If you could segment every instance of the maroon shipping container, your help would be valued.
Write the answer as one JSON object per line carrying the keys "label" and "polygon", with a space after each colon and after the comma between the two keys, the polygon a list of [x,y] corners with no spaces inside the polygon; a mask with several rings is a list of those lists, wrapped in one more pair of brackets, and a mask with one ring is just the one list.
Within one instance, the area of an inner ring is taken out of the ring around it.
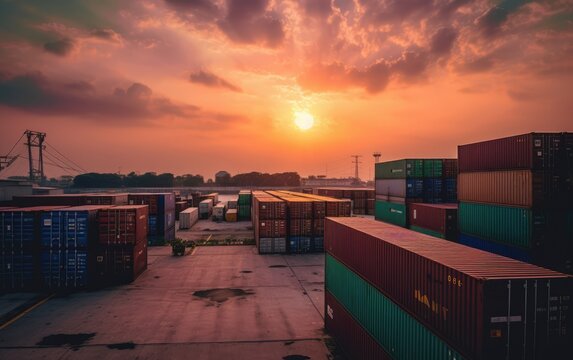
{"label": "maroon shipping container", "polygon": [[573,133],[530,133],[520,135],[458,146],[458,156],[459,172],[507,170],[518,170],[523,169],[538,170],[569,169],[573,169]]}
{"label": "maroon shipping container", "polygon": [[351,215],[351,201],[349,200],[342,200],[338,202],[338,216],[341,217],[350,217]]}
{"label": "maroon shipping container", "polygon": [[100,244],[112,245],[135,244],[142,242],[147,242],[148,224],[148,205],[126,205],[103,209],[98,213],[99,233],[99,240]]}
{"label": "maroon shipping container", "polygon": [[313,231],[313,219],[289,219],[289,236],[311,236]]}
{"label": "maroon shipping container", "polygon": [[128,204],[128,194],[124,193],[122,194],[85,194],[84,201],[84,205],[124,205]]}
{"label": "maroon shipping container", "polygon": [[[128,195],[128,203],[131,205],[149,205],[149,215],[160,215],[168,212],[175,209],[175,195],[172,193],[136,193]],[[198,203],[195,205],[198,206]]]}
{"label": "maroon shipping container", "polygon": [[259,220],[258,223],[258,237],[270,238],[271,237],[283,237],[287,236],[287,225],[286,220]]}
{"label": "maroon shipping container", "polygon": [[409,220],[410,226],[417,226],[437,232],[443,235],[445,239],[452,240],[457,240],[457,220],[458,204],[438,204],[412,203],[409,207]]}
{"label": "maroon shipping container", "polygon": [[354,209],[365,209],[366,207],[366,199],[364,198],[361,198],[353,200]]}
{"label": "maroon shipping container", "polygon": [[325,291],[325,327],[329,334],[335,338],[337,345],[339,345],[348,359],[373,360],[390,360],[391,358],[384,350],[336,299],[329,291]]}
{"label": "maroon shipping container", "polygon": [[288,211],[288,215],[289,219],[311,219],[313,214],[312,200],[308,199],[291,197],[286,197],[282,199],[285,200],[287,204]]}
{"label": "maroon shipping container", "polygon": [[312,201],[313,211],[313,218],[316,219],[321,219],[325,217],[326,215],[326,201],[318,200],[314,200]]}
{"label": "maroon shipping container", "polygon": [[254,211],[257,213],[260,220],[275,219],[286,219],[286,203],[282,200],[271,196],[267,197],[259,197],[253,196],[254,207]]}
{"label": "maroon shipping container", "polygon": [[327,201],[326,204],[326,211],[325,215],[328,217],[338,217],[339,215],[339,201]]}
{"label": "maroon shipping container", "polygon": [[443,177],[446,178],[456,178],[458,174],[458,160],[456,159],[443,159],[442,169]]}
{"label": "maroon shipping container", "polygon": [[325,225],[325,250],[362,277],[432,330],[469,359],[502,359],[561,358],[570,351],[573,340],[573,277],[546,269],[422,234],[388,224],[362,218],[327,218]]}
{"label": "maroon shipping container", "polygon": [[142,273],[147,269],[147,242],[143,241],[133,245],[107,246],[100,246],[96,254],[95,265],[96,272],[95,273],[96,277],[95,281],[101,285],[128,283],[132,282]]}
{"label": "maroon shipping container", "polygon": [[322,237],[324,234],[324,218],[321,218],[317,219],[313,219],[312,222],[312,235],[315,236]]}

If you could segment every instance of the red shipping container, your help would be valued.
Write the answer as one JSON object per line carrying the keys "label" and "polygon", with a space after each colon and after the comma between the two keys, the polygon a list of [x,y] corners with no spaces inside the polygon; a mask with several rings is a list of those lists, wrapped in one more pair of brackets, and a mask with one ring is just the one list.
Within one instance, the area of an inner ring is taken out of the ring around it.
{"label": "red shipping container", "polygon": [[445,178],[456,178],[458,174],[458,160],[456,159],[443,159],[442,169],[444,179]]}
{"label": "red shipping container", "polygon": [[452,240],[457,240],[457,220],[458,204],[439,204],[413,203],[409,207],[409,222],[411,226],[417,226],[437,232],[443,235],[445,239]]}
{"label": "red shipping container", "polygon": [[259,220],[258,223],[258,237],[264,238],[277,237],[283,237],[287,236],[287,225],[286,220]]}
{"label": "red shipping container", "polygon": [[312,222],[312,236],[316,236],[321,237],[324,235],[324,218],[319,218],[321,219],[313,219]]}
{"label": "red shipping container", "polygon": [[336,299],[329,291],[325,291],[325,327],[329,334],[335,338],[337,344],[341,346],[348,359],[373,360],[390,360],[391,358],[384,350]]}
{"label": "red shipping container", "polygon": [[311,200],[302,198],[290,197],[286,197],[282,199],[285,200],[287,204],[288,211],[288,215],[289,219],[311,219],[313,214],[313,204]]}
{"label": "red shipping container", "polygon": [[459,172],[507,170],[535,170],[572,169],[573,165],[573,133],[530,133],[520,135],[458,146],[458,158]]}
{"label": "red shipping container", "polygon": [[255,192],[253,192],[254,210],[258,216],[260,220],[275,219],[286,219],[286,203],[282,200],[271,196],[267,197],[258,197],[254,196]]}
{"label": "red shipping container", "polygon": [[327,218],[325,225],[325,250],[362,277],[469,358],[476,359],[521,358],[562,358],[570,349],[573,338],[573,277],[525,263],[411,231],[397,226],[362,218]]}
{"label": "red shipping container", "polygon": [[86,194],[84,198],[84,205],[124,205],[128,204],[128,193],[118,194],[101,194],[95,193],[97,194]]}
{"label": "red shipping container", "polygon": [[340,200],[338,203],[338,216],[341,217],[350,217],[351,215],[351,201],[349,200]]}
{"label": "red shipping container", "polygon": [[313,229],[313,223],[312,219],[289,219],[289,231],[288,235],[293,236],[311,236]]}
{"label": "red shipping container", "polygon": [[103,209],[98,212],[99,234],[99,244],[114,245],[135,244],[141,242],[147,242],[148,224],[148,205],[126,205]]}
{"label": "red shipping container", "polygon": [[107,246],[100,246],[96,254],[95,268],[96,282],[102,285],[128,283],[132,282],[142,273],[147,269],[147,242],[143,241],[133,245]]}

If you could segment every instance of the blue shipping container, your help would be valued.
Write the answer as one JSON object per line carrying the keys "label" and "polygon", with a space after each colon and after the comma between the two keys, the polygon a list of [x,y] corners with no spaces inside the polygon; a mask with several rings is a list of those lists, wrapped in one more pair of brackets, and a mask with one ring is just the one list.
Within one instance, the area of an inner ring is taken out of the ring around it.
{"label": "blue shipping container", "polygon": [[35,280],[36,266],[35,268],[34,256],[31,250],[18,249],[20,250],[0,251],[0,290],[33,288],[36,285]]}
{"label": "blue shipping container", "polygon": [[425,203],[443,203],[442,190],[442,179],[438,178],[428,178],[423,180],[423,198]]}
{"label": "blue shipping container", "polygon": [[82,288],[88,286],[88,254],[86,250],[43,250],[41,254],[41,269],[44,286],[48,288]]}
{"label": "blue shipping container", "polygon": [[311,237],[292,237],[292,236],[288,238],[288,242],[289,246],[288,251],[291,253],[307,253],[311,251]]}
{"label": "blue shipping container", "polygon": [[5,250],[32,246],[34,240],[36,221],[36,216],[34,212],[22,211],[6,211],[4,212],[0,212],[0,251],[4,249]]}
{"label": "blue shipping container", "polygon": [[313,237],[311,241],[310,250],[312,252],[324,252],[324,237]]}
{"label": "blue shipping container", "polygon": [[459,243],[475,248],[507,257],[526,262],[530,262],[533,260],[531,255],[525,250],[521,248],[514,247],[499,243],[482,239],[481,238],[465,234],[460,234],[459,239]]}
{"label": "blue shipping container", "polygon": [[452,203],[457,202],[457,179],[451,178],[446,178],[448,179],[444,179],[443,183],[444,193],[444,202],[447,203]]}

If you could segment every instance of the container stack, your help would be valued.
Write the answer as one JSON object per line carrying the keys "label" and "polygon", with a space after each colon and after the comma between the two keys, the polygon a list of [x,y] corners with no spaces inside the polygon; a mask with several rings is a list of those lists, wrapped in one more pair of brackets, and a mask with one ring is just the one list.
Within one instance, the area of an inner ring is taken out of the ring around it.
{"label": "container stack", "polygon": [[124,205],[128,203],[128,195],[124,193],[115,193],[111,194],[105,193],[96,193],[94,194],[71,194],[47,195],[14,196],[12,201],[13,205],[21,207],[48,206],[71,206],[94,205]]}
{"label": "container stack", "polygon": [[148,222],[148,244],[153,246],[158,245],[162,245],[175,239],[175,195],[172,193],[137,193],[128,195],[129,205],[148,205],[149,209]]}
{"label": "container stack", "polygon": [[224,221],[225,219],[226,206],[223,202],[219,202],[218,204],[213,207],[212,220],[215,221]]}
{"label": "container stack", "polygon": [[199,218],[202,219],[207,219],[212,215],[213,209],[213,199],[204,199],[206,200],[202,200],[199,204]]}
{"label": "container stack", "polygon": [[[404,159],[395,161],[376,163],[375,168],[376,206],[375,219],[387,222],[404,227],[410,227],[410,208],[412,203],[440,204],[456,202],[456,185],[457,159]],[[444,215],[443,211],[438,211],[439,207],[426,207],[427,211],[421,213],[435,216]],[[441,229],[443,233],[441,237],[445,237],[445,229]],[[432,214],[432,210],[436,210],[437,214]],[[414,229],[418,229],[419,225],[415,225]],[[452,206],[446,206],[449,210]],[[438,221],[446,221],[445,218]],[[423,223],[426,219],[421,219]]]}
{"label": "container stack", "polygon": [[237,222],[237,210],[236,208],[234,209],[228,209],[225,214],[225,221],[230,222]]}
{"label": "container stack", "polygon": [[356,215],[374,215],[375,193],[375,189],[369,188],[338,187],[337,187],[331,187],[327,188],[320,188],[316,189],[317,195],[343,199],[348,199],[352,201],[352,213]]}
{"label": "container stack", "polygon": [[189,229],[198,221],[199,217],[199,212],[197,207],[189,207],[181,212],[180,215],[179,225],[179,229],[183,230],[185,229]]}
{"label": "container stack", "polygon": [[267,193],[260,191],[252,191],[253,207],[253,214],[252,218],[256,244],[260,254],[279,253],[287,253],[287,211],[285,201],[277,198]]}
{"label": "container stack", "polygon": [[251,220],[252,195],[250,190],[242,190],[239,192],[237,208],[238,212],[238,221],[244,221]]}
{"label": "container stack", "polygon": [[211,194],[201,195],[200,197],[200,201],[202,201],[208,199],[212,199],[214,205],[219,203],[219,194],[217,193],[209,193]]}
{"label": "container stack", "polygon": [[460,243],[573,274],[573,133],[531,133],[460,146],[458,152],[460,173],[458,178],[459,194],[459,215]]}
{"label": "container stack", "polygon": [[441,238],[453,241],[457,241],[458,237],[457,224],[458,219],[457,215],[458,211],[458,207],[457,203],[438,204],[412,203],[409,207],[409,228],[414,231]]}
{"label": "container stack", "polygon": [[349,358],[354,359],[546,359],[561,358],[569,352],[573,338],[573,278],[567,275],[458,244],[442,240],[385,223],[362,218],[327,218],[325,230],[326,263],[325,268],[325,326]]}
{"label": "container stack", "polygon": [[266,192],[286,202],[287,216],[288,242],[288,247],[287,251],[290,253],[306,253],[311,251],[311,244],[313,237],[313,200],[277,191],[268,191]]}
{"label": "container stack", "polygon": [[40,271],[43,288],[48,289],[77,289],[86,288],[93,283],[94,263],[98,239],[98,225],[97,212],[107,207],[98,205],[86,205],[84,206],[74,207],[42,212],[40,221],[41,237]]}
{"label": "container stack", "polygon": [[95,269],[95,281],[102,285],[133,282],[147,267],[148,205],[128,205],[102,209],[98,213],[99,237],[99,246],[96,254]]}
{"label": "container stack", "polygon": [[43,211],[50,211],[61,209],[63,206],[38,206],[32,207],[0,210],[0,292],[5,291],[13,291],[35,289],[39,284],[39,243],[37,240],[40,235],[40,217]]}
{"label": "container stack", "polygon": [[179,214],[184,210],[191,206],[189,205],[187,200],[183,201],[179,201],[175,203],[175,218],[178,222],[179,218]]}

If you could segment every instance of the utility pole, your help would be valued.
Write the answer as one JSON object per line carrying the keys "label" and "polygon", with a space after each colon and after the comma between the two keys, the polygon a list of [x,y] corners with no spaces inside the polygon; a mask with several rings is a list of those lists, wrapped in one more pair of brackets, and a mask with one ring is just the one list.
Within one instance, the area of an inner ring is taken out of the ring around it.
{"label": "utility pole", "polygon": [[[44,146],[43,144],[47,133],[38,132],[36,131],[26,130],[25,134],[27,138],[28,155],[29,163],[29,177],[30,181],[35,181],[39,176],[39,182],[42,183],[44,179],[43,152]],[[32,148],[37,146],[38,150],[38,168],[34,168],[33,153]]]}
{"label": "utility pole", "polygon": [[351,163],[355,164],[355,181],[359,182],[359,169],[358,167],[361,162],[359,160],[360,157],[363,157],[360,155],[351,155],[352,158],[354,158],[353,162]]}
{"label": "utility pole", "polygon": [[379,152],[375,152],[374,151],[373,156],[375,160],[375,163],[378,163],[380,159],[381,155],[381,153]]}

